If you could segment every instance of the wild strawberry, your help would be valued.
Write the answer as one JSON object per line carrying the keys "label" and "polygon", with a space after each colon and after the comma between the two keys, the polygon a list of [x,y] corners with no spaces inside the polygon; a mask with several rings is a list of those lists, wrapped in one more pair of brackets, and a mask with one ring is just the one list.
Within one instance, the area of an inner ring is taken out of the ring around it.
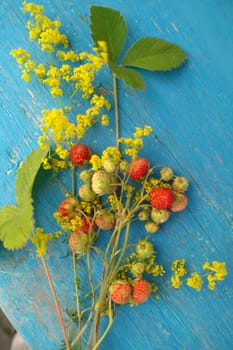
{"label": "wild strawberry", "polygon": [[81,144],[75,144],[77,145],[73,145],[70,150],[70,159],[73,164],[79,166],[87,165],[91,157],[91,152],[89,148],[85,145]]}
{"label": "wild strawberry", "polygon": [[86,183],[89,183],[91,180],[93,173],[87,170],[82,170],[84,171],[80,172],[79,179],[80,177],[80,180]]}
{"label": "wild strawberry", "polygon": [[188,181],[185,177],[179,176],[177,176],[174,180],[172,186],[174,190],[175,191],[180,192],[184,192],[188,189],[188,185],[189,185]]}
{"label": "wild strawberry", "polygon": [[118,163],[113,159],[112,158],[108,158],[103,161],[103,167],[107,173],[112,173],[116,172],[118,167]]}
{"label": "wild strawberry", "polygon": [[101,196],[102,195],[108,194],[116,190],[116,186],[114,184],[116,183],[116,179],[110,174],[102,170],[99,170],[94,173],[92,177],[92,189],[96,194]]}
{"label": "wild strawberry", "polygon": [[136,280],[133,284],[132,300],[134,303],[139,304],[144,303],[149,297],[151,293],[151,286],[149,282],[145,280],[141,279],[140,280]]}
{"label": "wild strawberry", "polygon": [[113,228],[115,224],[115,217],[113,213],[107,210],[101,210],[97,213],[96,217],[95,222],[98,228],[102,229],[103,230],[109,230]]}
{"label": "wild strawberry", "polygon": [[96,198],[96,194],[95,193],[92,189],[90,185],[91,184],[83,184],[83,185],[79,187],[79,195],[82,200],[87,202],[91,202]]}
{"label": "wild strawberry", "polygon": [[168,210],[164,209],[159,209],[153,208],[151,211],[151,219],[155,222],[159,224],[166,222],[169,218],[170,216],[170,212]]}
{"label": "wild strawberry", "polygon": [[174,192],[174,200],[171,209],[172,212],[178,212],[183,210],[187,207],[188,203],[188,200],[186,195],[182,193],[176,192]]}
{"label": "wild strawberry", "polygon": [[168,167],[165,167],[161,169],[160,174],[161,180],[168,181],[169,181],[173,178],[174,174],[172,169]]}
{"label": "wild strawberry", "polygon": [[154,249],[153,244],[146,239],[143,239],[139,240],[136,246],[136,251],[139,257],[143,259],[146,259],[151,257],[154,253]]}
{"label": "wild strawberry", "polygon": [[149,221],[147,221],[144,226],[144,227],[146,231],[146,232],[151,234],[156,233],[159,229],[160,228],[159,224],[151,220]]}
{"label": "wild strawberry", "polygon": [[79,203],[77,199],[73,198],[68,198],[64,200],[60,203],[58,210],[62,217],[66,217],[70,218],[74,217],[77,212],[76,210],[79,206]]}
{"label": "wild strawberry", "polygon": [[171,207],[173,202],[174,196],[173,192],[169,189],[168,188],[164,188],[158,187],[159,188],[154,188],[150,193],[150,202],[153,208],[160,209],[165,209],[169,210]]}
{"label": "wild strawberry", "polygon": [[74,254],[84,254],[86,251],[88,244],[88,240],[89,242],[88,235],[85,233],[80,231],[76,231],[71,233],[69,240],[69,246],[71,250]]}
{"label": "wild strawberry", "polygon": [[138,181],[145,177],[148,172],[149,168],[149,162],[147,159],[143,158],[137,158],[133,160],[132,160],[130,164],[129,163],[128,173],[129,177],[134,180],[137,181]]}
{"label": "wild strawberry", "polygon": [[119,280],[121,281],[117,281],[112,285],[111,285],[109,290],[110,294],[110,297],[112,301],[118,304],[125,304],[129,301],[131,297],[132,289],[128,282],[127,281],[123,281]]}

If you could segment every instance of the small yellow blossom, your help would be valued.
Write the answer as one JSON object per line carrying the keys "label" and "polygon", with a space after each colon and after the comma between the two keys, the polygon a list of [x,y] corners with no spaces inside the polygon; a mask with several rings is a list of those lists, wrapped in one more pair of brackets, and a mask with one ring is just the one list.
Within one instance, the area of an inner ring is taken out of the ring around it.
{"label": "small yellow blossom", "polygon": [[212,264],[208,262],[205,262],[203,265],[203,269],[208,271],[207,277],[209,289],[214,290],[216,285],[216,283],[214,282],[224,280],[225,277],[227,276],[226,263],[224,262],[213,261]]}
{"label": "small yellow blossom", "polygon": [[31,240],[34,245],[36,246],[37,254],[38,256],[43,257],[45,254],[47,250],[47,244],[52,238],[52,234],[50,233],[44,233],[44,232],[43,228],[38,227],[36,230],[35,234],[32,238]]}
{"label": "small yellow blossom", "polygon": [[187,278],[186,282],[188,286],[195,289],[199,292],[201,289],[203,282],[202,278],[200,274],[196,272],[193,272],[191,275],[191,277]]}
{"label": "small yellow blossom", "polygon": [[90,163],[92,166],[92,170],[96,171],[97,170],[101,168],[102,166],[102,161],[101,159],[98,155],[94,154],[91,156]]}

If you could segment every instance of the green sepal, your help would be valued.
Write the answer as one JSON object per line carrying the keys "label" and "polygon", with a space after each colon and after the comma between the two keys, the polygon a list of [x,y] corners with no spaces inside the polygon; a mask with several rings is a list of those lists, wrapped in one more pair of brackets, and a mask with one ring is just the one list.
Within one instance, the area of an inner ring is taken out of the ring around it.
{"label": "green sepal", "polygon": [[91,6],[90,10],[91,12],[91,22],[90,26],[92,33],[92,37],[95,44],[98,48],[98,42],[103,41],[106,43],[108,55],[108,61],[112,64],[116,64],[118,58],[122,50],[125,40],[127,32],[127,28],[124,19],[119,12],[111,8],[99,6]]}
{"label": "green sepal", "polygon": [[125,83],[125,84],[134,89],[143,90],[145,89],[145,84],[143,79],[141,75],[136,71],[135,70],[123,67],[115,66],[116,67],[111,67],[112,70],[118,79],[122,79]]}
{"label": "green sepal", "polygon": [[124,57],[121,63],[124,66],[132,66],[152,71],[165,71],[170,70],[176,68],[182,64],[186,60],[187,56],[185,52],[178,46],[165,40],[153,37],[146,37],[138,40],[128,51]]}

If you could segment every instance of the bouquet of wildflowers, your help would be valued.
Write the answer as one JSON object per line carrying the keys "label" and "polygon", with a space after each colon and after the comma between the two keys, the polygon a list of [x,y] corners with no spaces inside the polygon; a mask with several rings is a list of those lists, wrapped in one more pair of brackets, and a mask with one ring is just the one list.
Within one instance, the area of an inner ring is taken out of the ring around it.
{"label": "bouquet of wildflowers", "polygon": [[[35,62],[28,51],[21,48],[15,49],[11,53],[16,60],[22,72],[22,78],[28,82],[33,78],[47,87],[54,101],[54,108],[42,110],[40,125],[41,134],[38,139],[38,148],[29,155],[18,170],[15,187],[17,205],[7,205],[0,210],[0,238],[7,249],[21,249],[29,240],[34,244],[47,276],[64,336],[63,347],[68,350],[99,349],[103,340],[107,335],[114,321],[119,305],[128,304],[134,307],[144,303],[151,297],[158,298],[160,293],[155,279],[165,275],[165,269],[158,261],[152,237],[169,218],[177,212],[183,211],[188,206],[188,179],[180,175],[176,175],[170,167],[150,163],[143,155],[144,138],[150,135],[152,129],[148,124],[142,128],[136,127],[132,137],[124,137],[120,136],[117,80],[121,79],[132,89],[145,89],[144,81],[140,73],[134,67],[153,71],[157,70],[168,71],[181,65],[186,59],[186,55],[180,47],[161,39],[150,37],[139,39],[118,63],[127,32],[125,21],[119,12],[109,8],[98,6],[91,6],[91,28],[94,44],[93,53],[73,51],[69,46],[69,40],[60,30],[61,23],[46,17],[42,6],[24,1],[21,9],[32,18],[27,23],[30,40],[36,41],[40,49],[48,53],[47,63]],[[67,245],[67,256],[73,259],[75,298],[75,311],[63,313],[64,308],[59,303],[53,281],[46,259],[47,250],[55,240],[62,240]],[[36,177],[40,176],[41,171],[52,173],[58,187],[62,189],[64,198],[54,209],[54,215],[57,225],[54,231],[48,233],[34,223],[32,189]],[[99,153],[93,152],[92,146],[84,142],[85,136],[92,128],[109,127],[109,112],[112,108],[115,113],[115,142]],[[172,262],[172,275],[169,286],[177,289],[184,283],[200,292],[203,282],[203,275],[197,272],[188,272],[183,258]],[[224,262],[212,261],[203,264],[209,288],[213,290],[217,280],[223,280],[227,273]],[[113,80],[113,106],[111,106],[104,89],[96,89],[96,78],[104,66],[108,68]],[[131,225],[137,220],[144,223],[144,232],[136,244],[132,242]],[[85,262],[88,283],[81,280],[79,273],[79,263]],[[100,274],[97,278],[93,273],[93,262],[98,262]],[[69,179],[68,185],[61,182],[64,175]],[[108,319],[101,328],[101,318]],[[83,102],[78,105],[74,102],[77,98]],[[106,242],[100,244],[102,235]]]}

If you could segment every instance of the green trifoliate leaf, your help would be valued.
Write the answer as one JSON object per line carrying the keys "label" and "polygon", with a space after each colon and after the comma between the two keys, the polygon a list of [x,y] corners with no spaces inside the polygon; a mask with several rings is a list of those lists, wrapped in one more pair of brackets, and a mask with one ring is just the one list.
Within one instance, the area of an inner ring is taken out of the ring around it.
{"label": "green trifoliate leaf", "polygon": [[31,235],[33,231],[34,224],[33,217],[33,209],[32,204],[27,203],[22,207],[18,207],[14,205],[8,205],[3,207],[0,211],[0,238],[3,242],[4,247],[8,249],[18,249],[24,246]]}
{"label": "green trifoliate leaf", "polygon": [[165,40],[160,39],[152,37],[146,37],[137,41],[128,51],[123,59],[121,64],[125,66],[132,66],[141,68],[152,71],[164,71],[173,69],[181,65],[185,61],[187,57],[185,52],[178,46]]}
{"label": "green trifoliate leaf", "polygon": [[125,83],[125,84],[134,89],[144,90],[145,88],[144,80],[143,79],[141,75],[136,71],[135,70],[123,67],[112,67],[112,70],[115,75],[116,73],[117,78],[122,79]]}
{"label": "green trifoliate leaf", "polygon": [[92,38],[98,48],[100,42],[105,42],[107,47],[108,59],[109,63],[115,64],[120,54],[123,47],[127,31],[126,25],[124,20],[119,11],[114,10],[110,8],[99,6],[91,6],[91,23],[90,27],[92,32]]}
{"label": "green trifoliate leaf", "polygon": [[15,183],[16,200],[20,206],[24,206],[25,202],[31,201],[32,191],[34,181],[43,159],[44,159],[48,152],[48,148],[38,148],[30,153],[25,160],[21,165],[17,172],[17,175]]}

